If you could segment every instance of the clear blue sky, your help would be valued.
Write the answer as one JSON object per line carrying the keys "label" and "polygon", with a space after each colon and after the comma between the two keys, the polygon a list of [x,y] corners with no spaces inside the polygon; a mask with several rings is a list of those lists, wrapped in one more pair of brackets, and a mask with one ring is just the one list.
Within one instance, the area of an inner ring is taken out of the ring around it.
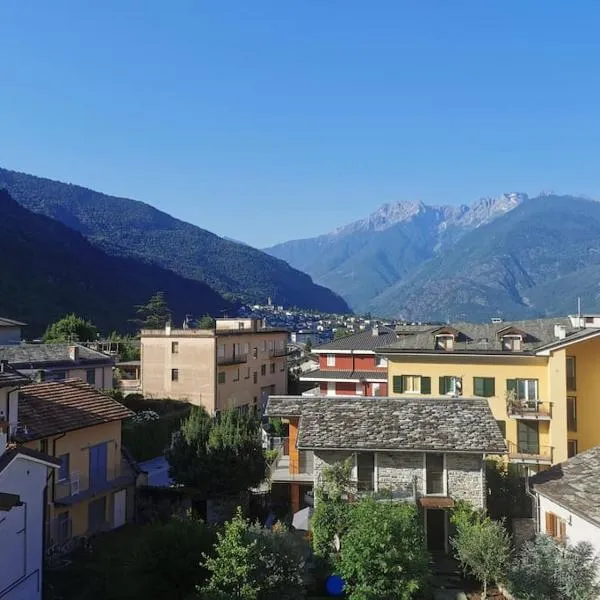
{"label": "clear blue sky", "polygon": [[368,214],[383,202],[417,199],[430,203],[459,203],[507,191],[551,190],[600,196],[600,3],[596,0],[439,0],[435,1],[261,0],[101,0],[0,0],[0,162],[3,166],[139,199],[210,230],[260,247],[284,240],[318,234]]}

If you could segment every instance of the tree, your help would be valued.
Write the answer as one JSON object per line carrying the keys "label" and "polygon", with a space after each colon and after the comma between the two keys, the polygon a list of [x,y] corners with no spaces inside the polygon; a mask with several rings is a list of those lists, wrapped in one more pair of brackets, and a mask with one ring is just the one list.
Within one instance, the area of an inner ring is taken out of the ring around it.
{"label": "tree", "polygon": [[592,546],[584,541],[574,545],[563,545],[546,535],[539,535],[533,540],[524,544],[508,574],[508,583],[509,591],[521,600],[593,600],[600,595],[600,583],[597,576],[600,571],[600,559],[594,555]]}
{"label": "tree", "polygon": [[205,586],[199,587],[200,597],[209,600],[298,600],[304,597],[302,582],[303,559],[299,547],[284,529],[275,526],[271,532],[251,525],[242,515],[240,507],[233,519],[225,524],[224,533],[219,533],[214,557],[206,557],[204,565],[211,575]]}
{"label": "tree", "polygon": [[452,523],[456,526],[456,536],[451,539],[451,543],[455,551],[456,557],[464,571],[472,574],[483,586],[482,599],[486,599],[488,584],[504,580],[508,568],[510,557],[510,539],[502,523],[492,520],[479,511],[475,511],[468,503],[461,502],[456,505],[451,518]]}
{"label": "tree", "polygon": [[266,462],[259,433],[259,422],[252,413],[243,413],[234,409],[222,412],[218,417],[210,417],[202,407],[193,407],[188,418],[184,421],[167,456],[170,466],[170,474],[177,483],[194,488],[205,498],[220,496],[235,496],[261,483],[266,475]]}
{"label": "tree", "polygon": [[154,329],[162,329],[170,321],[172,313],[167,304],[164,292],[158,291],[150,298],[146,304],[136,305],[135,307],[138,318],[132,320],[139,328]]}
{"label": "tree", "polygon": [[97,340],[98,330],[91,322],[71,313],[52,324],[48,327],[43,337],[44,342],[49,343],[84,342]]}
{"label": "tree", "polygon": [[352,331],[351,333],[347,328],[343,327],[339,328],[337,328],[334,333],[334,340],[340,339],[352,335]]}
{"label": "tree", "polygon": [[214,329],[216,325],[216,323],[215,319],[211,316],[207,314],[206,314],[198,320],[197,325],[198,328],[203,329]]}
{"label": "tree", "polygon": [[422,529],[419,523],[416,507],[407,503],[379,502],[372,498],[366,498],[351,507],[348,530],[341,542],[339,572],[346,582],[347,599],[352,600],[387,600],[391,598],[408,600],[425,597],[428,586],[429,572],[428,563],[429,559],[424,540]]}

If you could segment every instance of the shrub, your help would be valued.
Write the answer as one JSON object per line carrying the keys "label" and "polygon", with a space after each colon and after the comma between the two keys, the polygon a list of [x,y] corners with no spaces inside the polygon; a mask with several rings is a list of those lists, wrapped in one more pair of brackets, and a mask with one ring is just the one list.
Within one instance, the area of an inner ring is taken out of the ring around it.
{"label": "shrub", "polygon": [[123,444],[131,454],[138,461],[143,461],[152,459],[165,453],[166,449],[170,446],[172,434],[178,430],[187,413],[180,412],[162,416],[157,420],[146,420],[139,422],[135,422],[133,418],[123,423],[122,432]]}

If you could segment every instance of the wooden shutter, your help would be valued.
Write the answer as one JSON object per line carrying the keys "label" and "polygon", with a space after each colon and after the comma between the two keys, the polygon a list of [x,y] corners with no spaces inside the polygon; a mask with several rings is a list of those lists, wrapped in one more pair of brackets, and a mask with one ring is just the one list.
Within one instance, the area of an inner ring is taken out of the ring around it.
{"label": "wooden shutter", "polygon": [[431,377],[421,377],[421,394],[431,394]]}
{"label": "wooden shutter", "polygon": [[448,377],[444,376],[440,376],[439,379],[439,391],[440,395],[443,395],[447,393],[448,389]]}
{"label": "wooden shutter", "polygon": [[559,541],[564,542],[565,542],[567,537],[566,530],[566,523],[563,519],[559,519],[558,522],[559,526],[558,537]]}
{"label": "wooden shutter", "polygon": [[545,529],[547,534],[555,538],[557,534],[557,519],[556,515],[550,512],[546,512],[545,521]]}
{"label": "wooden shutter", "polygon": [[393,392],[398,394],[402,394],[404,392],[403,377],[402,375],[396,375],[398,376],[393,376]]}
{"label": "wooden shutter", "polygon": [[495,396],[495,378],[491,377],[492,378],[484,378],[483,382],[483,386],[484,396],[487,397],[491,397]]}

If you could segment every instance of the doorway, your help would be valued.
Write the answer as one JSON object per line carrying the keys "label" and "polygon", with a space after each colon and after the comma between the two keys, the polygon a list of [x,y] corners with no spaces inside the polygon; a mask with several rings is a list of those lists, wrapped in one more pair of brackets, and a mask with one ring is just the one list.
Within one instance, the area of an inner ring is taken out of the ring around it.
{"label": "doorway", "polygon": [[426,540],[427,544],[427,549],[432,552],[447,552],[446,543],[447,539],[446,530],[446,511],[442,509],[425,509]]}
{"label": "doorway", "polygon": [[519,420],[517,433],[518,449],[519,453],[536,455],[540,453],[539,440],[539,423],[536,421]]}

